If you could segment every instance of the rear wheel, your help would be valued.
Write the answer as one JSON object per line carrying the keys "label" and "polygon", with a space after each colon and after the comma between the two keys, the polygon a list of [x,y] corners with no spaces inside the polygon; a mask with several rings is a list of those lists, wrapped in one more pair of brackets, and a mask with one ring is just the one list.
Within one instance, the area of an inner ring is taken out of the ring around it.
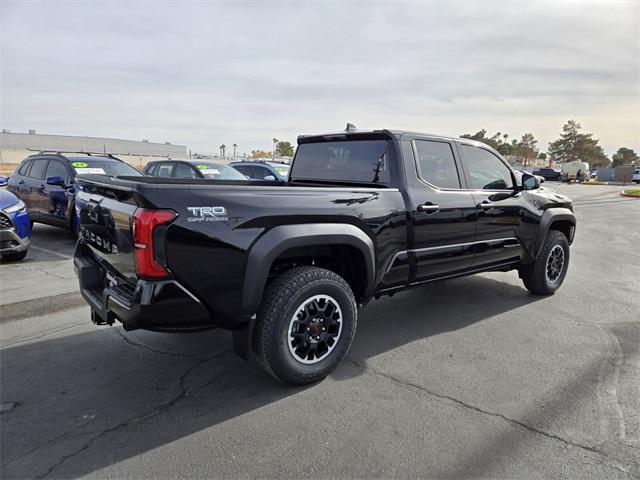
{"label": "rear wheel", "polygon": [[343,278],[331,271],[314,267],[298,267],[285,272],[271,283],[265,292],[263,302],[257,316],[254,345],[257,361],[263,369],[282,382],[290,384],[307,384],[323,378],[333,371],[348,351],[355,332],[357,319],[356,302],[350,287]]}
{"label": "rear wheel", "polygon": [[566,275],[569,263],[569,243],[564,233],[554,230],[550,230],[547,235],[546,239],[537,259],[534,263],[524,266],[520,270],[521,277],[526,288],[535,294],[544,295],[552,295],[561,285]]}

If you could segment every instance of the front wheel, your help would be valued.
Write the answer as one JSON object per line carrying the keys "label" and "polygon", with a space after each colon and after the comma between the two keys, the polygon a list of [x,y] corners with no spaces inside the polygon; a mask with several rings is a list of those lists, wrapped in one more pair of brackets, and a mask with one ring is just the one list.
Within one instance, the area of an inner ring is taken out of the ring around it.
{"label": "front wheel", "polygon": [[544,295],[551,295],[561,286],[568,270],[570,253],[569,248],[569,243],[566,236],[562,232],[554,230],[550,230],[547,235],[545,242],[539,254],[537,259],[534,263],[521,267],[520,274],[526,288],[535,294]]}
{"label": "front wheel", "polygon": [[343,278],[331,271],[314,267],[298,267],[285,272],[272,282],[266,290],[257,318],[253,344],[257,360],[261,367],[277,379],[288,384],[308,384],[324,378],[335,369],[350,347],[356,329],[357,317],[356,301],[350,287]]}

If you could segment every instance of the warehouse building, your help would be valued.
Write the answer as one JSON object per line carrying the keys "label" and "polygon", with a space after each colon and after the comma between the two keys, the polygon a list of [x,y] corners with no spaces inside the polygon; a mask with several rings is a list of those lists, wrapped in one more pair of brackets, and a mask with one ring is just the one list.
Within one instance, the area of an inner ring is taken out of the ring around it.
{"label": "warehouse building", "polygon": [[126,161],[137,168],[143,167],[148,161],[164,159],[187,159],[188,155],[186,146],[170,144],[170,142],[156,143],[145,140],[139,141],[108,138],[39,134],[32,130],[27,133],[14,133],[9,130],[5,129],[0,134],[0,163],[5,165],[18,164],[26,157],[43,150],[66,152],[110,153]]}

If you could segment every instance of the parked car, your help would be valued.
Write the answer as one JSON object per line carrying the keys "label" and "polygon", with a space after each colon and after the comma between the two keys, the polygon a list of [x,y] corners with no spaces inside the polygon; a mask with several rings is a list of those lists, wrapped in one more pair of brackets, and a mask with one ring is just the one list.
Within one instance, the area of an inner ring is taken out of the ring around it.
{"label": "parked car", "polygon": [[532,174],[540,176],[544,178],[545,180],[556,181],[560,180],[561,174],[562,173],[560,170],[551,168],[540,168],[533,170]]}
{"label": "parked car", "polygon": [[127,179],[88,175],[81,178],[81,232],[74,259],[82,296],[90,304],[92,321],[102,326],[121,321],[126,330],[187,331],[217,327],[233,331],[233,349],[245,359],[252,348],[261,367],[284,383],[306,384],[330,374],[347,352],[356,331],[357,310],[375,298],[428,282],[486,271],[518,270],[526,288],[538,295],[552,295],[561,285],[567,272],[576,223],[571,200],[539,184],[538,178],[524,173],[518,177],[497,151],[477,141],[386,130],[361,132],[350,130],[327,135],[300,136],[287,182],[243,182],[140,177]]}
{"label": "parked car", "polygon": [[145,175],[160,177],[187,178],[205,178],[223,180],[247,180],[244,175],[230,166],[224,164],[206,161],[165,160],[161,161],[157,161],[149,162],[144,170]]}
{"label": "parked car", "polygon": [[62,153],[54,152],[41,152],[24,159],[14,172],[10,175],[7,188],[24,202],[29,213],[31,224],[35,222],[66,228],[75,234],[77,229],[77,217],[75,207],[75,196],[77,192],[76,176],[80,174],[104,174],[112,176],[141,176],[142,174],[125,162],[111,155],[99,155],[67,156]]}
{"label": "parked car", "polygon": [[[23,202],[9,191],[4,190],[0,190],[0,255],[2,260],[13,261],[19,261],[26,257],[30,243],[30,224],[29,215]],[[6,181],[6,177],[0,177],[0,185]]]}
{"label": "parked car", "polygon": [[289,165],[277,162],[259,161],[245,161],[243,162],[232,162],[230,165],[251,179],[256,180],[266,180],[273,181],[277,180],[282,181],[287,181],[289,170]]}
{"label": "parked car", "polygon": [[541,185],[543,183],[545,182],[545,178],[542,176],[534,174],[529,171],[523,170],[514,170],[515,173],[520,176],[517,178],[521,178],[523,174],[532,175],[536,177],[539,181]]}
{"label": "parked car", "polygon": [[632,175],[632,181],[637,184],[640,184],[640,169],[635,169]]}

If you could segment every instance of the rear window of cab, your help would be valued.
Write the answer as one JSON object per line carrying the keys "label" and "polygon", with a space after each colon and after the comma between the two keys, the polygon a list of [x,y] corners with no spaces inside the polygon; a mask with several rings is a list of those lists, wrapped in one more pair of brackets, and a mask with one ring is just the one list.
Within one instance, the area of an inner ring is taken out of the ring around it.
{"label": "rear window of cab", "polygon": [[367,139],[365,140],[333,140],[310,143],[303,143],[298,146],[290,175],[291,181],[323,181],[341,183],[358,183],[388,186],[390,181],[389,164],[389,142],[385,139]]}

